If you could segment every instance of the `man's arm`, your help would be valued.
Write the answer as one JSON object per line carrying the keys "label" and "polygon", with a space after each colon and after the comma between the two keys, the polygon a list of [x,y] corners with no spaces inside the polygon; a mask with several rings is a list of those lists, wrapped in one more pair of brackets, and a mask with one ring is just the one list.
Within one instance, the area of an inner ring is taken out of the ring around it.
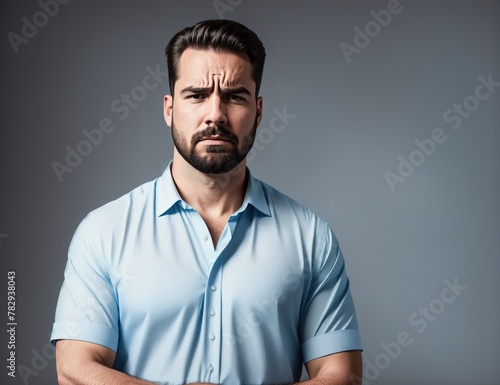
{"label": "man's arm", "polygon": [[[332,354],[311,360],[305,364],[308,374],[311,379],[299,384],[306,385],[352,385],[353,383],[352,379],[355,378],[360,379],[362,376],[362,364],[361,351],[357,350]],[[353,382],[356,384],[359,382]]]}
{"label": "man's arm", "polygon": [[[133,377],[115,370],[111,368],[115,359],[116,353],[112,350],[100,345],[77,340],[58,340],[56,344],[56,365],[59,385],[100,385],[104,383],[107,385],[156,385],[156,384]],[[191,384],[194,385],[201,385],[201,383]]]}

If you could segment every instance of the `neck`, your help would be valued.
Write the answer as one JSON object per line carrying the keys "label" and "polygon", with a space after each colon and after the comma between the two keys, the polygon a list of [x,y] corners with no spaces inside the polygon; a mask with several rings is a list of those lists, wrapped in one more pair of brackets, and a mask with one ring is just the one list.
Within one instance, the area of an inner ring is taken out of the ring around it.
{"label": "neck", "polygon": [[175,149],[171,172],[174,182],[182,199],[200,213],[214,217],[228,216],[235,212],[241,205],[245,196],[246,186],[246,159],[244,160],[232,170],[228,172],[220,174],[206,174],[197,170],[184,160],[184,159]]}

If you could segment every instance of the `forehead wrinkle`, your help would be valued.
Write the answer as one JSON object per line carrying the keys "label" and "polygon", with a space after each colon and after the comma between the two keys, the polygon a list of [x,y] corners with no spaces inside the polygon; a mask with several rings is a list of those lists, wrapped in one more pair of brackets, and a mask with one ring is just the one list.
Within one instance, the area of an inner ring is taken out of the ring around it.
{"label": "forehead wrinkle", "polygon": [[219,55],[216,57],[212,55],[213,51],[207,51],[208,55],[197,55],[199,51],[188,48],[183,54],[180,59],[179,74],[179,80],[184,78],[187,85],[194,87],[209,88],[213,89],[217,86],[223,88],[236,88],[244,85],[246,74],[248,69],[244,63],[239,62],[235,63],[229,56]]}
{"label": "forehead wrinkle", "polygon": [[202,76],[195,79],[193,85],[197,87],[207,87],[212,88],[217,85],[221,87],[228,88],[232,88],[240,86],[241,84],[239,77],[240,76],[233,78],[225,72],[220,73],[216,73],[208,74]]}
{"label": "forehead wrinkle", "polygon": [[220,86],[227,87],[234,87],[240,85],[240,83],[241,71],[238,71],[238,69],[221,69],[220,73],[215,73],[211,76],[214,78],[215,83],[218,79],[218,83]]}
{"label": "forehead wrinkle", "polygon": [[244,71],[244,67],[239,63],[235,65],[234,62],[230,64],[224,61],[222,62],[214,61],[213,58],[209,58],[209,62],[208,64],[210,75],[213,79],[215,83],[216,80],[221,86],[230,87],[238,84],[242,75]]}

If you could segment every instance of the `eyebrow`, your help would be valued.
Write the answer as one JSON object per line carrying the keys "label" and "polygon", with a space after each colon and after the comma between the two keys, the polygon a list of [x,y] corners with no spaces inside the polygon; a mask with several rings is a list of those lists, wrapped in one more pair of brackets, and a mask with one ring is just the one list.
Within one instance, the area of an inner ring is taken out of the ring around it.
{"label": "eyebrow", "polygon": [[[222,93],[227,94],[245,94],[251,96],[251,92],[246,88],[242,86],[240,87],[231,87],[223,88],[221,89]],[[196,87],[188,86],[180,91],[181,94],[190,93],[204,93],[211,92],[213,88],[211,87]]]}

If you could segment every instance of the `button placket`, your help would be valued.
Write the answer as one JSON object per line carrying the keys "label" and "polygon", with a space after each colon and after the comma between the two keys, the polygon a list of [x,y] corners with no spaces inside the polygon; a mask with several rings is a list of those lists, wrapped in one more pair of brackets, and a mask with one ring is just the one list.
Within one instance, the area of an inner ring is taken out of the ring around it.
{"label": "button placket", "polygon": [[221,315],[220,311],[221,295],[221,271],[222,267],[216,261],[209,275],[209,281],[207,286],[206,321],[207,329],[205,330],[207,342],[208,355],[207,368],[207,373],[210,377],[210,382],[218,383],[218,378],[213,376],[219,372],[220,368],[221,340],[220,332],[221,328]]}
{"label": "button placket", "polygon": [[218,259],[231,240],[234,227],[233,219],[228,223],[223,231],[216,247],[211,249],[211,253],[208,253],[207,246],[212,246],[211,242],[204,243],[207,254],[213,257],[207,259],[209,269],[208,274],[208,280],[206,290],[206,298],[207,298],[205,311],[207,312],[205,317],[206,325],[205,333],[207,345],[207,382],[219,383],[218,372],[220,374],[222,338],[221,334],[222,326],[221,304],[222,298],[222,278],[223,260]]}

